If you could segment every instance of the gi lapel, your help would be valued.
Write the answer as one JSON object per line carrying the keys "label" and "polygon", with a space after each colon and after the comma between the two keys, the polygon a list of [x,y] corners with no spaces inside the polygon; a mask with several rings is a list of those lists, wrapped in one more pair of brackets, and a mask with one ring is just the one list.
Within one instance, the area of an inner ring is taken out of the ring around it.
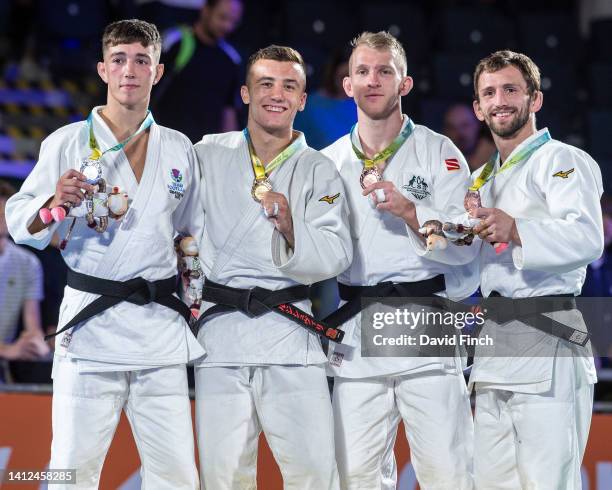
{"label": "gi lapel", "polygon": [[[243,213],[242,217],[229,234],[222,247],[220,247],[208,277],[211,281],[218,282],[218,276],[231,258],[236,250],[240,247],[241,242],[262,212],[261,205],[254,200],[250,200],[248,207]],[[274,170],[269,177],[275,191],[280,192],[285,188],[287,182],[293,173],[293,170],[306,148],[299,150],[280,167]],[[245,162],[245,171],[253,172],[250,168],[250,157],[247,144],[245,140],[241,146],[238,158]]]}

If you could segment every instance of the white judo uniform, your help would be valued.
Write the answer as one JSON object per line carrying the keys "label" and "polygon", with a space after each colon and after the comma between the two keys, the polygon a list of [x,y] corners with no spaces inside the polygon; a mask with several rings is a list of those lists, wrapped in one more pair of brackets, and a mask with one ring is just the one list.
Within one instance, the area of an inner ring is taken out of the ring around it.
{"label": "white judo uniform", "polygon": [[[478,489],[580,489],[580,466],[586,445],[592,412],[593,385],[596,381],[596,373],[589,343],[584,349],[515,320],[501,325],[488,320],[481,334],[493,338],[494,347],[477,347],[469,384],[476,388],[475,439],[475,482]],[[498,256],[490,245],[482,244],[480,259],[482,296],[489,296],[494,290],[505,297],[520,298],[565,294],[579,295],[586,273],[586,266],[601,255],[603,248],[603,229],[600,202],[602,191],[601,173],[595,161],[583,151],[555,140],[550,140],[535,151],[527,161],[499,174],[480,189],[483,206],[499,208],[514,217],[522,246],[512,245]],[[584,332],[586,326],[578,309],[546,314],[556,320]],[[508,160],[548,130],[542,129],[515,148]],[[499,157],[494,168],[499,169]]]}
{"label": "white judo uniform", "polygon": [[[50,468],[77,468],[77,484],[66,487],[84,489],[97,488],[102,465],[123,407],[131,424],[141,459],[143,488],[193,489],[198,487],[185,364],[205,353],[180,314],[155,302],[142,306],[122,302],[57,336],[54,363],[53,438]],[[123,151],[105,153],[101,161],[103,177],[109,185],[118,185],[130,195],[130,209],[120,222],[110,219],[107,231],[100,234],[89,228],[84,219],[78,220],[66,249],[62,253],[66,264],[74,271],[101,278],[122,281],[138,277],[153,281],[176,275],[176,259],[173,244],[175,230],[199,236],[203,219],[200,201],[200,173],[190,141],[182,134],[152,123],[150,131],[144,170],[139,184]],[[70,169],[79,169],[82,160],[90,155],[88,126],[83,121],[60,128],[43,142],[38,162],[18,193],[7,202],[7,224],[15,241],[41,249],[48,245],[54,232],[65,235],[70,219],[32,235],[27,231],[39,210],[53,195],[60,176]],[[66,287],[60,309],[59,326],[64,325],[98,296]],[[116,139],[95,108],[93,112],[93,129],[100,148],[104,150],[118,144]]]}
{"label": "white judo uniform", "polygon": [[[453,357],[361,357],[361,317],[357,315],[340,327],[346,332],[344,346],[330,346],[330,370],[335,379],[333,398],[337,458],[343,489],[394,489],[396,485],[396,470],[393,450],[398,422],[403,419],[412,454],[411,459],[422,489],[455,489],[471,488],[472,420],[460,355]],[[444,250],[431,251],[424,259],[425,249],[420,239],[403,220],[387,212],[378,211],[362,193],[359,178],[364,166],[352,149],[350,135],[346,135],[322,151],[336,162],[345,186],[349,201],[354,257],[350,268],[338,277],[339,282],[348,285],[375,285],[383,281],[414,282],[444,274],[448,296],[455,298],[466,298],[477,288],[473,268],[459,265],[471,262],[475,254],[471,248],[450,245]],[[463,199],[469,180],[469,170],[464,158],[450,140],[417,124],[413,132],[387,163],[382,180],[391,181],[402,194],[416,204],[419,224],[431,219],[449,218],[463,214]],[[359,139],[355,136],[355,145],[360,148]]]}
{"label": "white judo uniform", "polygon": [[[208,352],[196,365],[196,415],[202,484],[208,490],[256,488],[257,439],[262,429],[281,470],[286,489],[338,489],[338,477],[334,455],[332,412],[324,366],[326,359],[318,337],[273,311],[253,319],[238,311],[211,317],[202,327],[197,338]],[[286,196],[290,205],[295,235],[295,250],[290,251],[284,238],[266,217],[260,204],[253,200],[250,192],[254,176],[246,139],[241,131],[218,135],[207,135],[195,147],[202,170],[205,223],[200,256],[206,278],[222,285],[238,288],[260,287],[273,290],[319,281],[335,276],[347,268],[352,258],[352,248],[348,225],[346,197],[341,180],[332,162],[306,145],[302,134],[295,143],[302,147],[269,175],[274,191]],[[294,305],[310,313],[310,301],[299,301]],[[203,302],[202,310],[213,305]]]}

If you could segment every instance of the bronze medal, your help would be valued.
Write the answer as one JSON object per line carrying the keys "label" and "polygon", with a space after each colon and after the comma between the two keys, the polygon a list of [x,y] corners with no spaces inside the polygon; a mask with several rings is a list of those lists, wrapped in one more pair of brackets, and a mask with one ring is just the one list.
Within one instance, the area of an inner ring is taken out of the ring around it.
{"label": "bronze medal", "polygon": [[373,167],[363,169],[360,178],[360,184],[363,189],[377,182],[382,181],[382,178],[377,167],[373,165]]}
{"label": "bronze medal", "polygon": [[469,189],[465,196],[464,201],[464,206],[465,210],[469,212],[478,208],[482,207],[480,194],[478,190],[474,191]]}
{"label": "bronze medal", "polygon": [[256,201],[260,203],[266,193],[272,190],[272,186],[269,180],[264,178],[259,180],[255,179],[252,186],[251,192],[252,198]]}

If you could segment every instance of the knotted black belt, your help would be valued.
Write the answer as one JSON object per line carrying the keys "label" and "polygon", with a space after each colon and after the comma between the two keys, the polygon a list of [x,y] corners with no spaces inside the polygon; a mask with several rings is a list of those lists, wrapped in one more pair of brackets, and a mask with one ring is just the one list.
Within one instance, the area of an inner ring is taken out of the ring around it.
{"label": "knotted black belt", "polygon": [[290,303],[308,299],[310,291],[309,286],[294,286],[279,290],[269,290],[264,288],[256,287],[249,289],[240,289],[218,284],[206,279],[202,293],[202,300],[216,304],[202,313],[196,324],[196,330],[200,327],[208,317],[216,314],[225,313],[238,310],[252,318],[257,317],[272,311],[285,317],[312,332],[334,342],[340,343],[344,335],[343,331],[329,326],[324,322],[316,320],[313,316],[296,307]]}
{"label": "knotted black belt", "polygon": [[431,297],[437,292],[445,291],[445,281],[443,275],[438,275],[426,280],[411,282],[394,283],[389,281],[376,284],[372,286],[350,286],[339,283],[340,298],[348,302],[337,310],[326,317],[323,321],[328,324],[335,327],[341,325],[359,313],[364,307],[362,302],[362,298],[383,298],[396,297],[400,298],[411,297]]}
{"label": "knotted black belt", "polygon": [[590,334],[561,323],[542,314],[560,311],[567,311],[576,309],[576,301],[574,295],[568,294],[551,295],[543,297],[535,297],[514,299],[501,296],[497,291],[492,291],[488,298],[496,298],[493,303],[484,298],[482,305],[487,308],[487,317],[499,323],[503,323],[513,320],[518,320],[541,331],[583,347],[589,340]]}
{"label": "knotted black belt", "polygon": [[124,301],[137,305],[145,305],[153,302],[167,307],[179,313],[189,324],[191,316],[190,309],[175,295],[177,283],[176,276],[156,281],[149,281],[140,277],[124,281],[117,281],[100,278],[84,274],[68,269],[67,278],[67,283],[71,288],[88,293],[96,294],[101,296],[89,304],[60,329],[53,334],[47,335],[46,339],[57,335],[81,322],[85,321],[100,313]]}

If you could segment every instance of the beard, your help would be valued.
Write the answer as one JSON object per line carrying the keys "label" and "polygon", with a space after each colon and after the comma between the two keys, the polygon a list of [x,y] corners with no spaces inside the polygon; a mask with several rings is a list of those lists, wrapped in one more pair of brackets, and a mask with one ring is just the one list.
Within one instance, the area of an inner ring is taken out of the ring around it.
{"label": "beard", "polygon": [[530,98],[524,106],[523,106],[515,113],[514,118],[508,126],[504,127],[498,125],[495,121],[491,113],[499,110],[500,109],[495,109],[485,117],[485,121],[490,130],[496,135],[502,138],[511,138],[528,123],[530,117],[529,106],[531,102]]}
{"label": "beard", "polygon": [[375,120],[386,120],[390,115],[394,113],[398,106],[400,101],[400,96],[389,99],[387,103],[380,110],[365,109],[366,106],[362,107],[360,105],[360,108],[370,119]]}

